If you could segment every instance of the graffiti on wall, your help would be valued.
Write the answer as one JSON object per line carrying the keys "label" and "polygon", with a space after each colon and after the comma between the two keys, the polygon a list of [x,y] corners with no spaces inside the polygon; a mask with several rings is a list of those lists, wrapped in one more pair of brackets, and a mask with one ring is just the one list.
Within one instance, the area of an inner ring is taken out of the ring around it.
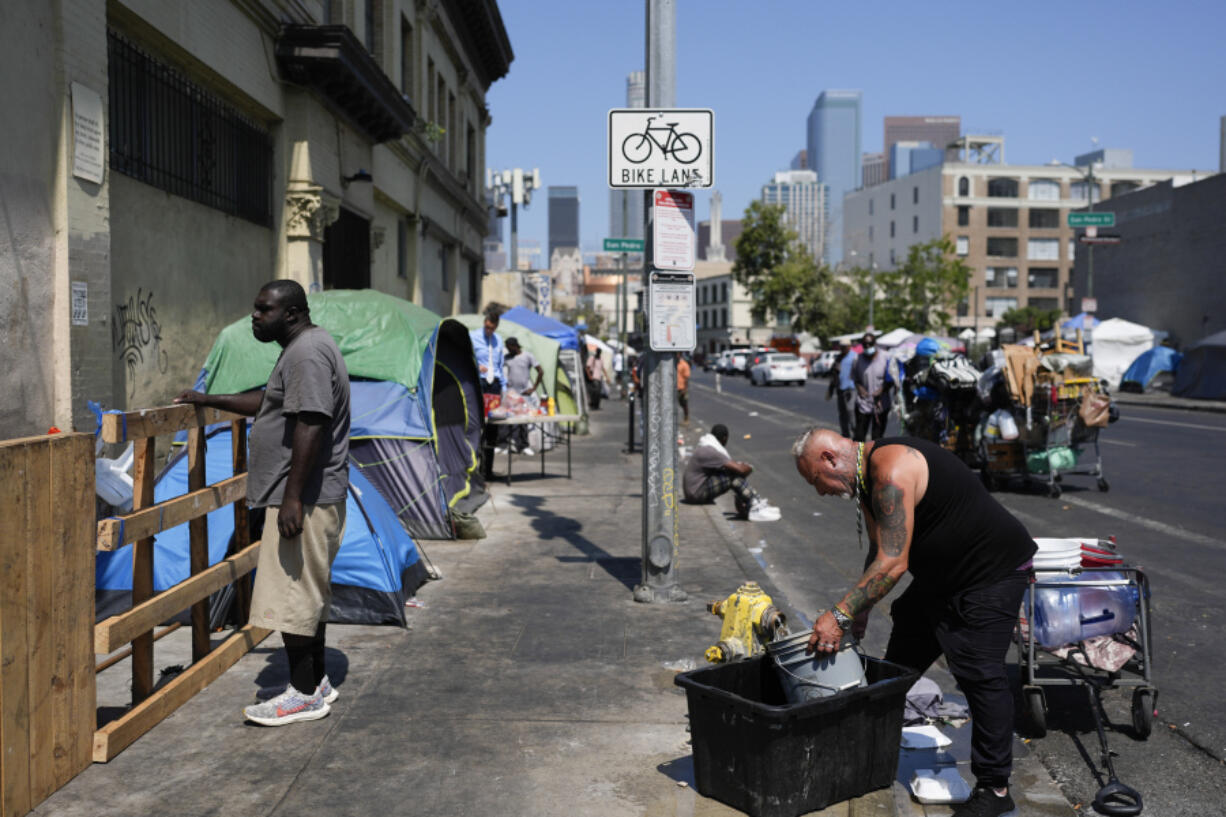
{"label": "graffiti on wall", "polygon": [[112,331],[113,349],[126,366],[128,377],[129,398],[134,395],[138,370],[149,365],[154,365],[159,373],[166,373],[168,366],[168,356],[162,345],[161,329],[153,302],[155,293],[138,290],[135,296],[129,296],[128,301],[116,304]]}

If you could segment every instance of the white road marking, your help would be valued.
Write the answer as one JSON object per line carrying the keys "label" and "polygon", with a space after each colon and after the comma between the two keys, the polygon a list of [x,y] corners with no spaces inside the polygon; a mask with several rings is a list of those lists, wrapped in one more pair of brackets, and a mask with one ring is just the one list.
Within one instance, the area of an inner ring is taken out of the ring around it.
{"label": "white road marking", "polygon": [[1057,501],[1061,501],[1146,527],[1151,530],[1198,544],[1212,546],[1218,546],[1222,544],[1222,540],[1196,533],[1179,527],[1098,504],[1098,503],[1078,497],[1065,494]]}
{"label": "white road marking", "polygon": [[[837,428],[833,424],[821,421],[812,416],[803,414],[740,395],[725,392],[720,395],[723,400],[733,399],[789,417],[794,417],[809,425],[815,425],[826,428]],[[714,390],[709,387],[692,382],[693,387],[715,394]],[[760,415],[762,419],[774,419],[764,415]]]}
{"label": "white road marking", "polygon": [[1136,417],[1124,415],[1121,419],[1130,422],[1138,422],[1165,425],[1187,428],[1222,432],[1226,431],[1226,426],[1214,426],[1199,424],[1170,421]]}
{"label": "white road marking", "polygon": [[1108,438],[1100,438],[1098,442],[1129,447],[1137,447],[1137,444]]}

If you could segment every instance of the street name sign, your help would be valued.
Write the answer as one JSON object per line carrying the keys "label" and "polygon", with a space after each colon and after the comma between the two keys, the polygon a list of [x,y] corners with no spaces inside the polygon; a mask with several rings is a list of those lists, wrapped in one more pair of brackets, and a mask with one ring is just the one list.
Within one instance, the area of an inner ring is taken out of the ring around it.
{"label": "street name sign", "polygon": [[645,250],[645,243],[643,239],[625,238],[603,238],[603,248],[604,252],[618,252],[641,253]]}
{"label": "street name sign", "polygon": [[652,265],[658,269],[681,271],[690,271],[694,269],[696,257],[696,236],[694,222],[694,194],[673,190],[655,190],[653,196],[653,252]]}
{"label": "street name sign", "polygon": [[1116,245],[1121,243],[1121,237],[1117,234],[1101,234],[1096,236],[1083,235],[1078,238],[1078,243],[1089,245]]}
{"label": "street name sign", "polygon": [[610,109],[608,116],[607,140],[608,156],[608,185],[613,188],[705,188],[713,186],[713,112],[709,109],[667,109],[636,108],[632,109]]}
{"label": "street name sign", "polygon": [[1092,328],[1090,314],[1097,312],[1097,303],[1096,298],[1084,297],[1081,300],[1081,306],[1082,312],[1087,314],[1083,320],[1085,328]]}
{"label": "street name sign", "polygon": [[682,273],[653,271],[650,278],[648,308],[649,344],[652,351],[693,351],[696,344],[696,321],[694,276],[690,273]]}
{"label": "street name sign", "polygon": [[1068,227],[1106,227],[1110,228],[1115,226],[1115,212],[1070,212],[1068,215]]}

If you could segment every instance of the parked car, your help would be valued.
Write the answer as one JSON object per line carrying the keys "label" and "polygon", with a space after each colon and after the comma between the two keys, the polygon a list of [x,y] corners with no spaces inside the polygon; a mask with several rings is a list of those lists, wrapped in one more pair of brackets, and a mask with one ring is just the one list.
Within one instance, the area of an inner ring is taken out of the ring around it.
{"label": "parked car", "polygon": [[820,353],[813,361],[811,369],[811,374],[815,376],[822,376],[830,374],[838,355],[838,350],[827,350]]}
{"label": "parked car", "polygon": [[776,383],[794,383],[799,386],[804,387],[807,379],[807,373],[803,361],[795,355],[790,353],[767,353],[760,356],[760,361],[750,369],[750,382],[755,385],[770,385]]}

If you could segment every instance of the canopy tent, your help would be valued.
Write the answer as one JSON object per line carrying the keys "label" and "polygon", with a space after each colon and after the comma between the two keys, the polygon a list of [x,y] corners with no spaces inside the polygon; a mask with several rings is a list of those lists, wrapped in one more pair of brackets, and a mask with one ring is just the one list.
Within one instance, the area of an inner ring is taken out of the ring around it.
{"label": "canopy tent", "polygon": [[1105,380],[1112,389],[1117,388],[1126,369],[1140,354],[1154,345],[1153,332],[1147,327],[1118,318],[1112,318],[1101,322],[1093,331],[1093,376]]}
{"label": "canopy tent", "polygon": [[915,334],[910,330],[899,327],[885,334],[877,337],[876,341],[878,346],[885,348],[892,348],[901,344],[908,338]]}
{"label": "canopy tent", "polygon": [[1084,329],[1093,329],[1099,326],[1101,322],[1090,313],[1084,312],[1065,320],[1061,325],[1061,329],[1067,330]]}
{"label": "canopy tent", "polygon": [[[538,360],[544,372],[542,383],[546,396],[554,398],[558,414],[578,414],[576,402],[566,370],[559,363],[560,344],[557,340],[538,333],[504,316],[499,323],[498,334],[504,341],[510,337],[515,337],[525,351],[530,352]],[[454,320],[472,330],[482,327],[484,319],[482,315],[468,313],[453,316]]]}
{"label": "canopy tent", "polygon": [[1156,378],[1163,374],[1174,375],[1178,370],[1182,356],[1172,348],[1161,346],[1156,346],[1140,354],[1127,369],[1121,378],[1120,389],[1126,391],[1142,392],[1148,389]]}
{"label": "canopy tent", "polygon": [[[350,461],[385,497],[410,533],[419,539],[454,539],[451,509],[471,512],[486,498],[478,461],[483,420],[483,402],[467,327],[407,301],[371,290],[351,291],[335,290],[308,295],[312,322],[327,329],[339,346],[351,378],[351,430]],[[264,386],[281,349],[275,344],[255,341],[248,316],[221,330],[198,380],[198,388],[209,393],[239,392]]]}
{"label": "canopy tent", "polygon": [[1182,397],[1203,399],[1226,400],[1226,331],[1222,331],[1202,339],[1188,349],[1179,365],[1172,394]]}
{"label": "canopy tent", "polygon": [[579,332],[574,328],[554,319],[544,316],[520,306],[516,306],[502,313],[501,320],[509,320],[540,334],[558,341],[562,349],[579,350]]}
{"label": "canopy tent", "polygon": [[[340,623],[405,625],[404,604],[429,575],[418,548],[380,492],[366,480],[360,469],[350,468],[344,537],[332,568],[332,605],[327,621]],[[96,615],[99,620],[131,607],[132,544],[113,551],[96,554]],[[189,525],[185,523],[158,534],[154,544],[154,590],[160,592],[189,577]],[[204,467],[209,484],[233,477],[230,432],[228,426],[217,426],[208,438]],[[233,543],[234,516],[229,505],[207,514],[209,565],[225,558]],[[181,449],[167,464],[155,483],[155,501],[163,501],[188,492],[188,453]],[[214,608],[215,624],[226,606],[215,601]]]}

